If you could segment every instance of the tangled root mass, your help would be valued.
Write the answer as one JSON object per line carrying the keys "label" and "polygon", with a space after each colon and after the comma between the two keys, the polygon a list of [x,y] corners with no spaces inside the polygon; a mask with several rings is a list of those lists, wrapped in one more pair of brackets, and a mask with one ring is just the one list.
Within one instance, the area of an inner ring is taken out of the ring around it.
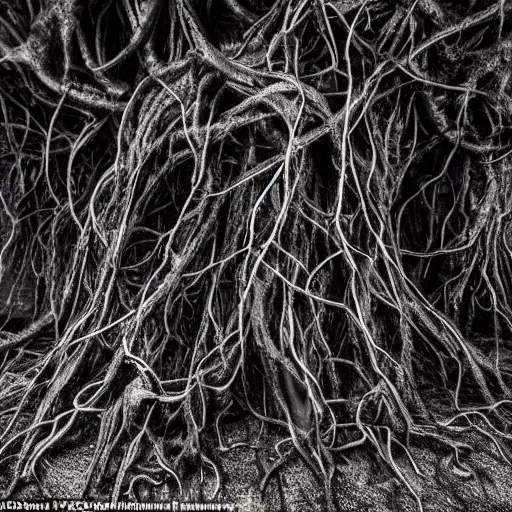
{"label": "tangled root mass", "polygon": [[222,425],[231,418],[250,415],[275,432],[311,467],[328,493],[336,465],[360,447],[375,450],[415,495],[393,457],[417,442],[439,443],[458,453],[455,433],[476,429],[509,460],[512,373],[511,120],[512,5],[498,0],[460,4],[430,0],[375,1],[274,0],[115,0],[91,3],[79,0],[26,0],[18,5],[0,1],[1,215],[4,228],[0,256],[3,326],[0,335],[0,456],[13,466],[10,494],[23,479],[35,476],[46,453],[93,425],[99,433],[87,479],[89,488],[113,473],[112,496],[116,500],[149,467],[180,489],[186,466],[205,463],[219,475],[207,438],[222,445]]}

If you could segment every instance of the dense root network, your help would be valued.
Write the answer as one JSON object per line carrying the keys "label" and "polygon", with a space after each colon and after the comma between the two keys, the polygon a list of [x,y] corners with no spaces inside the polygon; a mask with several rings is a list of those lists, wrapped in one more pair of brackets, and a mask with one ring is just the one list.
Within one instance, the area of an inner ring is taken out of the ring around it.
{"label": "dense root network", "polygon": [[89,490],[113,474],[112,499],[131,493],[138,482],[168,482],[179,492],[187,468],[200,466],[220,477],[210,444],[229,450],[222,438],[224,421],[251,415],[281,435],[278,461],[261,486],[294,454],[300,454],[330,495],[335,467],[358,449],[374,449],[416,497],[415,491],[395,459],[407,453],[412,469],[418,469],[408,448],[415,442],[435,443],[455,452],[458,465],[467,446],[456,440],[456,433],[477,430],[509,461],[512,367],[512,193],[511,102],[512,5],[498,0],[460,3],[431,0],[374,1],[274,0],[111,0],[103,3],[74,0],[27,0],[20,5],[0,1],[1,210],[4,229],[0,257],[4,322],[0,336],[0,459],[13,466],[10,494],[22,480],[35,477],[48,453],[92,426],[100,432],[87,478]]}

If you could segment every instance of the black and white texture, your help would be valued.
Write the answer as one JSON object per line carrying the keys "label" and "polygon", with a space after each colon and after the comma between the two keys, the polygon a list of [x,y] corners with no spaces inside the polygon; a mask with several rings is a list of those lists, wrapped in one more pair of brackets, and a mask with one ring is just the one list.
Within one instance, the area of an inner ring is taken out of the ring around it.
{"label": "black and white texture", "polygon": [[0,489],[4,496],[96,497],[103,499],[188,499],[236,502],[245,510],[512,510],[511,472],[512,369],[512,3],[508,0],[451,1],[435,0],[0,0]]}

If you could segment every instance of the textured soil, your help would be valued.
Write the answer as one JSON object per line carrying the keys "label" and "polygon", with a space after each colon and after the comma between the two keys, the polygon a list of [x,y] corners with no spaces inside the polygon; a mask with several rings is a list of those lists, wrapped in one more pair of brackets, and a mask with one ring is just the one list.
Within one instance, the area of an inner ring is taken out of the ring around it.
{"label": "textured soil", "polygon": [[[426,448],[412,447],[411,452],[422,476],[417,475],[404,457],[395,460],[421,499],[424,511],[463,511],[502,512],[512,511],[512,467],[503,461],[493,446],[475,437],[464,439],[482,448],[474,451],[464,462],[472,471],[468,473],[453,466],[449,451],[443,453]],[[270,478],[263,493],[260,489],[261,480],[277,459],[272,437],[267,435],[259,450],[242,447],[225,452],[213,451],[214,459],[221,469],[222,488],[214,501],[236,503],[243,512],[270,511],[322,511],[327,509],[322,487],[316,481],[307,467],[297,458],[292,459]],[[419,510],[417,502],[408,489],[368,451],[350,455],[346,463],[338,466],[334,480],[334,499],[339,512],[359,511],[400,512]],[[89,443],[81,442],[78,446],[62,449],[52,455],[40,468],[41,483],[48,495],[54,498],[80,498],[84,484],[84,477],[94,451],[93,438]],[[144,501],[206,501],[212,498],[216,484],[215,474],[206,467],[202,473],[198,470],[192,473],[184,483],[184,494],[180,497],[170,481],[159,487],[137,489],[139,498]],[[251,421],[232,423],[224,432],[226,446],[258,436],[258,426]],[[42,491],[34,484],[28,484],[16,492],[15,498],[35,499],[43,497]],[[6,487],[5,465],[0,487]],[[108,495],[95,496],[107,500]]]}

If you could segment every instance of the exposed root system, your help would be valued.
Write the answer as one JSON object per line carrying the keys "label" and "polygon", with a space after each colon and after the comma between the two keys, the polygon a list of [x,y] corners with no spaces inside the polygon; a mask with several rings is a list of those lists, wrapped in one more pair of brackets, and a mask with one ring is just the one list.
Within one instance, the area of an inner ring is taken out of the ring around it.
{"label": "exposed root system", "polygon": [[202,468],[223,482],[207,440],[224,449],[223,422],[249,414],[283,435],[276,463],[262,483],[263,488],[290,456],[300,455],[314,472],[331,502],[334,468],[356,449],[373,449],[419,501],[419,497],[395,459],[414,443],[432,443],[451,451],[461,472],[464,452],[455,434],[476,429],[509,461],[512,369],[512,191],[511,102],[512,4],[498,0],[460,3],[431,0],[375,1],[274,0],[112,0],[98,3],[78,0],[24,0],[17,6],[0,1],[1,215],[4,228],[0,258],[4,324],[0,336],[0,459],[14,465],[8,496],[22,480],[36,478],[47,453],[90,428],[98,429],[96,449],[87,477],[89,491],[112,477],[110,492],[115,501],[138,486],[168,484],[179,493],[189,468]]}

